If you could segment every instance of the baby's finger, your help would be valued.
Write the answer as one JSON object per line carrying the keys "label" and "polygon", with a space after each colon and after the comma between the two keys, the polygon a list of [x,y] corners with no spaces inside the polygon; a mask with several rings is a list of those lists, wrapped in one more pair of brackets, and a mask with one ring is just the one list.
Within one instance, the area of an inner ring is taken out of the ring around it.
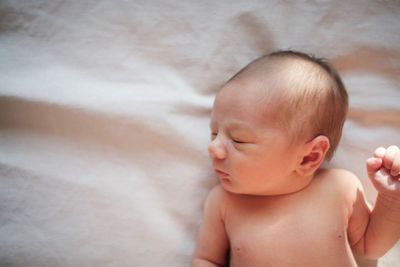
{"label": "baby's finger", "polygon": [[383,159],[383,165],[386,169],[391,170],[393,162],[397,153],[399,150],[400,149],[396,146],[394,145],[387,148]]}
{"label": "baby's finger", "polygon": [[382,159],[373,157],[375,158],[369,158],[366,162],[367,172],[370,178],[373,179],[374,176],[377,171],[381,168],[382,164]]}
{"label": "baby's finger", "polygon": [[374,155],[374,157],[383,159],[385,155],[386,151],[387,150],[383,147],[379,147],[375,150]]}
{"label": "baby's finger", "polygon": [[395,177],[398,176],[399,176],[400,172],[400,150],[398,150],[394,157],[390,173],[391,173],[391,175]]}

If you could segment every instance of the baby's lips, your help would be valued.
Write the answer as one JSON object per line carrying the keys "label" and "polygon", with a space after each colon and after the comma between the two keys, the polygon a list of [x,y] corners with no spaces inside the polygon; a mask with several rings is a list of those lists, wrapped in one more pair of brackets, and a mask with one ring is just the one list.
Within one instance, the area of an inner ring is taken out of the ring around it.
{"label": "baby's lips", "polygon": [[222,171],[215,169],[215,171],[219,178],[223,180],[227,180],[229,178],[229,174],[226,173]]}

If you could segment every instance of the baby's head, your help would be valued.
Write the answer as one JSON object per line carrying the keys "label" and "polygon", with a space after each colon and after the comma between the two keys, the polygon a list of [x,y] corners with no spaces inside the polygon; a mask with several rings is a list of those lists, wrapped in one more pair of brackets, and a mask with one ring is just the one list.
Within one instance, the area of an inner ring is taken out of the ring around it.
{"label": "baby's head", "polygon": [[211,119],[212,141],[209,146],[209,152],[215,169],[224,188],[230,192],[247,194],[268,195],[286,194],[302,190],[312,179],[313,175],[325,158],[330,159],[339,141],[347,110],[347,93],[338,75],[327,63],[301,53],[288,51],[273,53],[256,60],[248,65],[226,83],[216,96]]}
{"label": "baby's head", "polygon": [[262,103],[260,113],[273,114],[274,121],[292,137],[293,142],[301,140],[311,140],[315,137],[321,135],[325,136],[329,139],[330,147],[326,154],[326,159],[331,159],[339,142],[348,107],[348,95],[339,75],[331,65],[324,60],[300,52],[290,51],[278,51],[259,58],[249,64],[230,79],[224,87],[232,83],[242,84],[242,90],[250,89],[247,93],[251,94],[253,89],[262,90],[263,97],[258,100]]}

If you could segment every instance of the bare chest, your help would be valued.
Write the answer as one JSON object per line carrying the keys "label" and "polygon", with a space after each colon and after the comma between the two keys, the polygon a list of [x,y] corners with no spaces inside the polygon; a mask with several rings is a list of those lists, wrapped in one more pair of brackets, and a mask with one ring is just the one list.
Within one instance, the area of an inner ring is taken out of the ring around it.
{"label": "bare chest", "polygon": [[327,261],[337,264],[331,266],[351,266],[352,256],[347,240],[346,230],[347,226],[346,210],[333,200],[311,201],[301,198],[268,200],[258,199],[254,201],[241,201],[232,205],[226,216],[226,228],[230,242],[230,252],[231,266],[317,266],[316,263],[326,266]]}

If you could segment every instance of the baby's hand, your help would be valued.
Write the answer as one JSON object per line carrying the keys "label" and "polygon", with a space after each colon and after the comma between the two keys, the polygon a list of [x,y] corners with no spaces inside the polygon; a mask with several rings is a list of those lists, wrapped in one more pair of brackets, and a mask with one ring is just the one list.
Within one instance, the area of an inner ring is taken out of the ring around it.
{"label": "baby's hand", "polygon": [[400,198],[400,157],[400,149],[396,146],[391,146],[386,149],[382,147],[377,148],[374,153],[374,157],[368,159],[366,163],[368,175],[370,179],[379,193],[390,195],[395,197]]}

